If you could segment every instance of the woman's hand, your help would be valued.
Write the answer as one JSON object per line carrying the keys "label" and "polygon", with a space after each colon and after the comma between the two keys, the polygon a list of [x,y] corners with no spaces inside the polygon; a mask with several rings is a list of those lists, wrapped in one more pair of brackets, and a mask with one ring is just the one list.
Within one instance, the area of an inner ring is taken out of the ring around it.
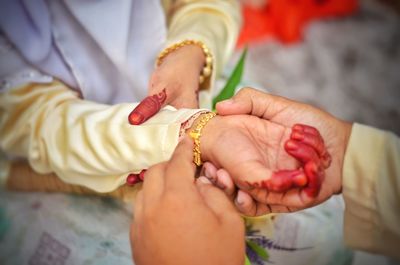
{"label": "woman's hand", "polygon": [[229,200],[222,191],[215,187],[204,177],[195,180],[195,166],[192,161],[193,157],[193,142],[187,137],[179,143],[169,162],[162,163],[152,167],[146,172],[142,191],[138,195],[134,208],[134,220],[131,226],[130,236],[135,264],[142,265],[162,264],[166,265],[207,264],[222,264],[243,265],[245,249],[244,232],[244,223]]}
{"label": "woman's hand", "polygon": [[133,110],[129,116],[129,122],[134,125],[139,125],[157,113],[160,109],[166,105],[171,105],[176,108],[199,108],[198,98],[199,84],[199,78],[205,62],[205,57],[202,49],[196,45],[186,45],[170,53],[163,59],[161,64],[154,71],[150,79],[148,96]]}
{"label": "woman's hand", "polygon": [[[296,152],[308,156],[312,153],[308,148],[298,147],[303,144],[312,145],[319,155],[319,163],[323,165],[330,162],[324,154],[332,155],[331,166],[325,172],[316,179],[316,183],[320,183],[315,197],[311,196],[304,196],[303,189],[292,189],[282,192],[270,192],[257,189],[250,190],[242,189],[236,200],[236,204],[241,212],[247,215],[257,215],[270,212],[292,211],[305,208],[322,202],[341,191],[341,179],[344,156],[351,129],[351,124],[338,120],[329,114],[311,106],[268,94],[252,89],[247,88],[242,90],[230,100],[217,104],[218,113],[222,115],[240,115],[247,114],[254,115],[273,125],[270,130],[266,130],[264,134],[258,136],[263,137],[269,147],[277,140],[277,131],[271,129],[282,127],[286,128],[291,127],[298,123],[304,123],[315,127],[321,134],[324,141],[315,142],[314,131],[305,130],[298,132],[294,131],[290,136],[291,140],[297,144],[297,148],[286,150],[293,156]],[[271,157],[271,161],[277,160],[278,166],[287,159],[279,152]],[[222,186],[232,186],[224,177]],[[288,133],[279,133],[283,138],[289,138]],[[233,171],[228,170],[236,184]],[[249,130],[255,132],[254,128]],[[255,198],[253,202],[250,197]]]}

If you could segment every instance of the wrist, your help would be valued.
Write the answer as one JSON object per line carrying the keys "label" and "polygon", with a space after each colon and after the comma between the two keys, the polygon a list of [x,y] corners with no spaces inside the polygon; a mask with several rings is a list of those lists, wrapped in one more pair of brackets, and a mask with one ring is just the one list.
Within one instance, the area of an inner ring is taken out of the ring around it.
{"label": "wrist", "polygon": [[213,145],[216,134],[218,130],[217,128],[218,121],[221,117],[217,116],[216,117],[214,113],[209,112],[203,113],[198,116],[190,128],[186,130],[186,134],[194,140],[194,158],[195,164],[199,165],[204,162],[212,160],[211,155],[211,149]]}
{"label": "wrist", "polygon": [[159,66],[164,62],[164,60],[174,61],[173,64],[177,63],[181,64],[183,63],[185,71],[193,69],[197,72],[199,79],[199,84],[209,84],[211,73],[212,75],[213,63],[213,57],[209,49],[203,42],[195,40],[186,40],[179,42],[172,45],[163,50],[159,55],[157,59],[156,65]]}
{"label": "wrist", "polygon": [[188,44],[174,50],[173,50],[158,60],[157,65],[160,66],[164,63],[171,61],[175,63],[179,62],[186,63],[187,61],[188,67],[195,67],[196,71],[200,74],[201,70],[202,70],[205,63],[206,58],[202,48],[195,44]]}

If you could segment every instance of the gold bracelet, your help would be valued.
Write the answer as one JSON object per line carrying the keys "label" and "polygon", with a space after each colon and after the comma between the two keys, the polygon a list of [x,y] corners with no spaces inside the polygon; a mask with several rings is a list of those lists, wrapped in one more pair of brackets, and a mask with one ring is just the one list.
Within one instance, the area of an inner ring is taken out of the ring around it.
{"label": "gold bracelet", "polygon": [[173,45],[166,48],[158,55],[156,63],[156,66],[160,66],[165,57],[171,53],[172,52],[178,50],[178,49],[187,45],[196,45],[202,48],[203,52],[205,56],[205,63],[203,68],[199,77],[199,83],[201,84],[211,75],[212,71],[212,67],[213,59],[211,54],[208,48],[203,42],[195,40],[185,40],[178,43],[173,44]]}
{"label": "gold bracelet", "polygon": [[201,156],[200,143],[200,139],[202,130],[207,123],[214,117],[217,115],[213,112],[209,112],[202,117],[196,126],[196,128],[192,130],[189,134],[192,139],[194,140],[193,155],[193,162],[198,166],[202,165]]}

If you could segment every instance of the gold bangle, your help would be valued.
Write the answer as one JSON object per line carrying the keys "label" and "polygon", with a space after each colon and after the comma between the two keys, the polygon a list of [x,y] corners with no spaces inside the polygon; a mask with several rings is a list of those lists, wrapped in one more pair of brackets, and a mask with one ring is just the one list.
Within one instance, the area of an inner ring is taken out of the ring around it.
{"label": "gold bangle", "polygon": [[203,42],[195,40],[185,40],[178,43],[173,44],[173,45],[166,48],[158,55],[156,63],[156,67],[161,65],[164,58],[172,52],[178,50],[178,49],[187,45],[196,45],[202,48],[203,52],[205,56],[205,63],[199,77],[199,83],[202,84],[210,75],[211,77],[213,59],[209,49],[208,48]]}
{"label": "gold bangle", "polygon": [[217,115],[213,112],[209,112],[202,117],[196,126],[196,128],[192,130],[189,134],[191,138],[192,138],[194,142],[193,153],[193,162],[198,166],[202,165],[201,154],[200,145],[200,141],[202,130],[207,123],[214,117]]}

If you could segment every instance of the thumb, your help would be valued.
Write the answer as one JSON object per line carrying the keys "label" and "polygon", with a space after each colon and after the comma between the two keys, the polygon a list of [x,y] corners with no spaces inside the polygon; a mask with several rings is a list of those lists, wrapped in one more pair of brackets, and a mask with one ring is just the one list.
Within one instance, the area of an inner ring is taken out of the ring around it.
{"label": "thumb", "polygon": [[139,125],[143,123],[156,114],[166,103],[167,98],[166,89],[164,88],[160,93],[149,96],[142,100],[128,116],[128,120],[131,125]]}
{"label": "thumb", "polygon": [[219,189],[213,185],[206,177],[202,176],[196,180],[196,186],[204,202],[209,209],[217,215],[220,219],[225,217],[228,213],[237,213],[232,203],[224,193],[224,192]]}
{"label": "thumb", "polygon": [[269,119],[288,105],[289,100],[285,99],[285,98],[273,95],[251,88],[246,87],[242,89],[234,96],[230,99],[217,103],[216,108],[219,115],[251,114],[251,115],[260,117],[264,119]]}

